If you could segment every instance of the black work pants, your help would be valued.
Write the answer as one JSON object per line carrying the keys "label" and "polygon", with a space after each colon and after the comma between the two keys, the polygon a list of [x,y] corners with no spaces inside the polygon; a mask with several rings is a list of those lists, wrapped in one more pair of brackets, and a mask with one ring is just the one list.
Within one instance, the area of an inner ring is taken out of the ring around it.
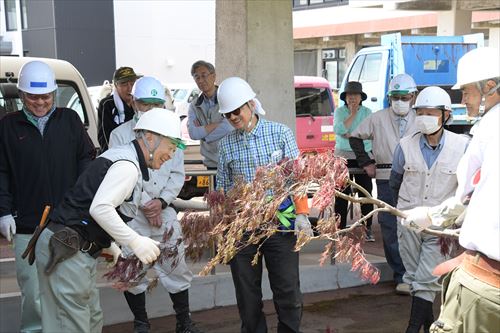
{"label": "black work pants", "polygon": [[[348,202],[342,198],[336,197],[335,206],[335,212],[340,215],[341,220],[340,225],[340,229],[345,229],[347,222],[348,206]],[[373,186],[372,183],[372,179],[365,173],[361,174],[349,174],[350,179],[354,181],[365,189],[371,194]],[[373,210],[373,205],[369,204],[361,205],[361,210],[363,217],[369,213]],[[356,160],[348,160],[348,167],[358,167]],[[342,193],[349,195],[352,193],[350,186],[347,186]],[[372,223],[372,218],[369,218],[366,222],[366,227],[371,227]],[[358,192],[359,197],[366,197],[362,192]]]}
{"label": "black work pants", "polygon": [[[278,333],[293,332],[298,333],[302,314],[302,295],[300,291],[299,272],[299,253],[293,251],[296,240],[294,233],[276,233],[264,242],[260,250],[265,260],[272,292],[274,304],[278,317]],[[236,292],[237,303],[242,324],[241,333],[267,333],[267,326],[265,316],[262,310],[263,306],[262,297],[262,256],[259,257],[258,263],[253,267],[251,263],[257,250],[258,245],[249,245],[238,253],[230,262],[231,270]]]}

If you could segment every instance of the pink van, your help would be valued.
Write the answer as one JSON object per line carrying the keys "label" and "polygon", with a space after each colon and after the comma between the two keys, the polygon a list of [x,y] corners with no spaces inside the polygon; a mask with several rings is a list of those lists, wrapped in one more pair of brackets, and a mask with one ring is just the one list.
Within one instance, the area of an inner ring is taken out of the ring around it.
{"label": "pink van", "polygon": [[333,150],[335,146],[335,135],[333,131],[333,124],[334,104],[333,97],[330,85],[328,81],[322,77],[304,76],[295,76],[294,80],[296,113],[296,131],[298,147],[302,153],[307,152],[320,152],[328,150]]}

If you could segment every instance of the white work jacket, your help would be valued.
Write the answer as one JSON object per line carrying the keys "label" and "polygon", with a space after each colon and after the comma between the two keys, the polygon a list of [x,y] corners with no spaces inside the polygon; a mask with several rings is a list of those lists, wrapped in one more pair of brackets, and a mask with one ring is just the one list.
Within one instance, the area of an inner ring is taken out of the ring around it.
{"label": "white work jacket", "polygon": [[[497,104],[483,116],[465,154],[460,162],[457,172],[459,185],[456,195],[461,200],[472,193],[459,239],[461,245],[467,249],[481,252],[490,258],[499,261],[500,257],[500,218],[499,214],[500,190],[500,169],[499,161],[500,141],[499,129],[500,119],[500,104]],[[480,169],[480,177],[476,176]],[[478,183],[473,181],[477,177]]]}

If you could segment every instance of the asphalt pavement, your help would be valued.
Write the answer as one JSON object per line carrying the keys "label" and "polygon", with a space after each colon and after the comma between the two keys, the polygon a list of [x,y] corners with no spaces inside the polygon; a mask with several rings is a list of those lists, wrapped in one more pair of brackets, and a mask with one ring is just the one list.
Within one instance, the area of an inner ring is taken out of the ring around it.
{"label": "asphalt pavement", "polygon": [[[410,313],[411,297],[398,295],[394,291],[395,285],[391,282],[385,282],[374,285],[366,285],[358,287],[334,289],[335,290],[304,294],[304,309],[301,328],[303,333],[396,333],[405,331]],[[205,333],[240,333],[240,323],[237,306],[224,306],[192,313],[192,318]],[[164,333],[175,332],[175,316],[171,315],[151,319],[153,333]],[[379,225],[375,222],[372,227],[376,241],[364,243],[363,247],[366,253],[377,256],[383,256],[382,236]],[[277,332],[277,318],[272,301],[264,301],[264,310],[268,324],[269,332]],[[133,328],[133,322],[105,326],[102,333],[113,333],[132,332]],[[437,299],[434,306],[435,317],[439,312],[439,299]]]}
{"label": "asphalt pavement", "polygon": [[[345,288],[332,291],[304,294],[304,308],[301,329],[303,333],[396,333],[405,331],[410,313],[411,297],[398,295],[394,291],[394,283],[387,282],[374,285],[368,285],[351,288]],[[207,333],[240,333],[240,323],[236,306],[227,306],[192,313],[192,317],[198,327]],[[175,333],[175,315],[151,319],[152,332]],[[264,306],[269,332],[277,332],[277,318],[272,301],[265,301]],[[129,322],[105,327],[102,333],[113,333],[132,332],[133,324]],[[435,317],[439,312],[439,300],[436,300],[434,307]]]}

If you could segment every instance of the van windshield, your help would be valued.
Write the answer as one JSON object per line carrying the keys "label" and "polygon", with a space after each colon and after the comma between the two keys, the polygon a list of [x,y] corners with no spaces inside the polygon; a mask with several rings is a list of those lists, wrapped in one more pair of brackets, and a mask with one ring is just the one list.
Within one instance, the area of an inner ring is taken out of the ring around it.
{"label": "van windshield", "polygon": [[185,99],[186,95],[187,97],[188,89],[176,89],[173,94],[174,99],[181,100]]}
{"label": "van windshield", "polygon": [[295,94],[296,116],[331,116],[331,108],[329,99],[329,95],[327,89],[323,88],[295,88]]}

